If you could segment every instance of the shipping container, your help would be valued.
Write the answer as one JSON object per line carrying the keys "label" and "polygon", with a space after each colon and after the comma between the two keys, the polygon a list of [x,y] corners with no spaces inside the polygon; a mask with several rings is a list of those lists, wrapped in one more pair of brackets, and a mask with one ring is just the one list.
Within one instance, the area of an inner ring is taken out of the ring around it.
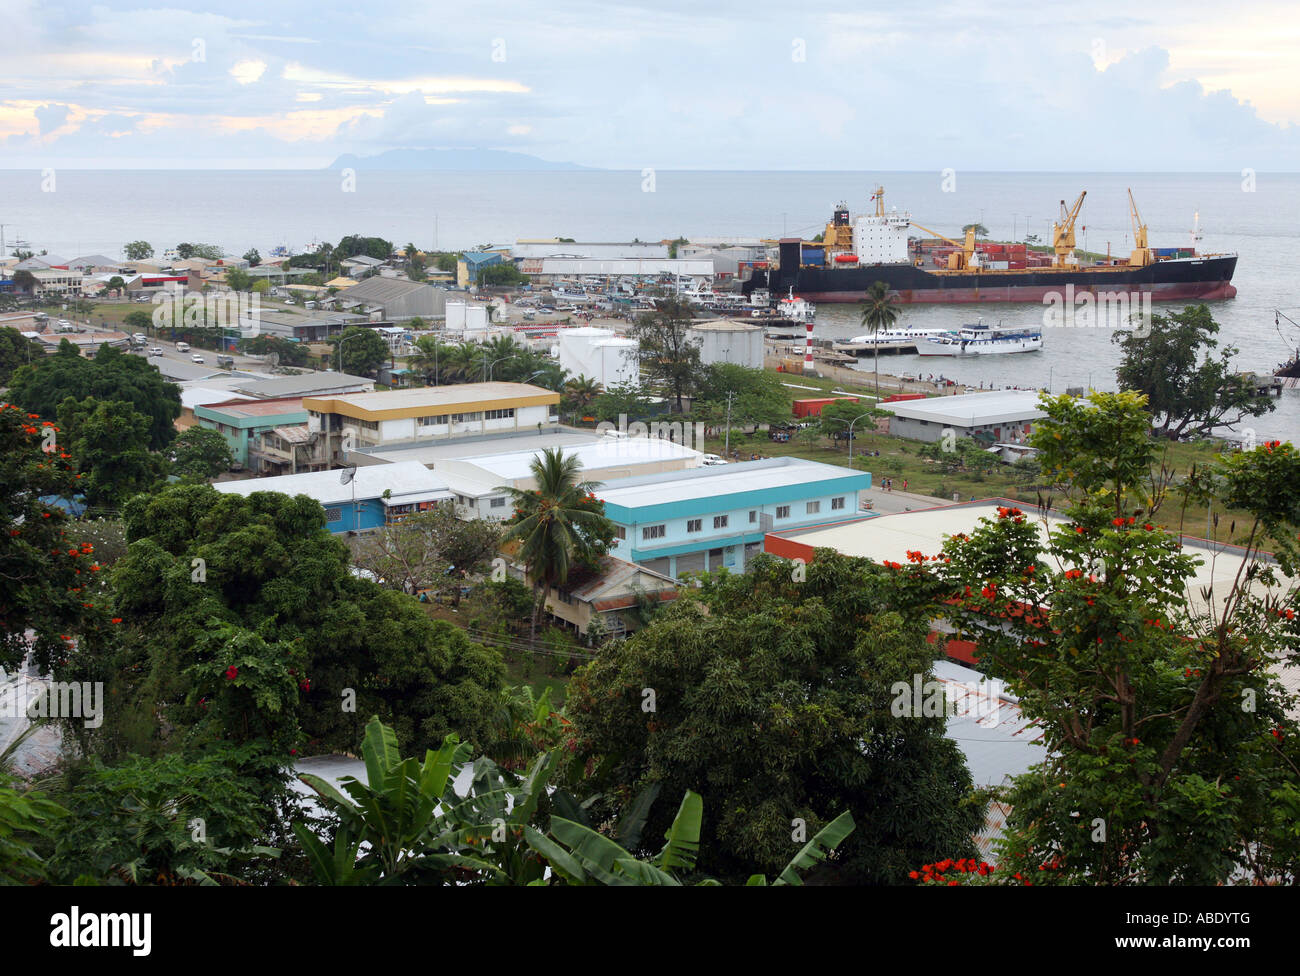
{"label": "shipping container", "polygon": [[806,246],[802,248],[801,258],[804,265],[820,266],[824,265],[825,259],[825,249],[822,247],[810,247]]}
{"label": "shipping container", "polygon": [[819,416],[822,409],[829,404],[842,401],[859,402],[856,398],[846,397],[835,397],[831,398],[793,400],[792,407],[794,416],[799,417]]}

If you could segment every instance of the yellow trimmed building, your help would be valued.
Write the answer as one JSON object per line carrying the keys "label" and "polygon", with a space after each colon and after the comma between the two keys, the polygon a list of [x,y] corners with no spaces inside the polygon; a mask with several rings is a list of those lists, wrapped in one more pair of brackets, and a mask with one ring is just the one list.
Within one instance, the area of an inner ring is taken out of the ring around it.
{"label": "yellow trimmed building", "polygon": [[396,444],[538,430],[558,423],[559,394],[538,386],[508,382],[486,382],[381,392],[347,394],[302,398],[309,429],[326,434],[328,455],[333,456],[343,445],[345,435],[350,434],[349,449],[372,448]]}

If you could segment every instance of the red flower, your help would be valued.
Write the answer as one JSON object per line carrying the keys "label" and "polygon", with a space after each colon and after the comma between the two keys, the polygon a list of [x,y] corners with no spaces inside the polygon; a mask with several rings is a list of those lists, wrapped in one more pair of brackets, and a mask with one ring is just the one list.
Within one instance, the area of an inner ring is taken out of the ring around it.
{"label": "red flower", "polygon": [[238,668],[232,664],[225,670],[225,677],[229,680],[234,681],[238,674]]}
{"label": "red flower", "polygon": [[123,618],[115,617],[110,620],[114,624],[120,624]]}

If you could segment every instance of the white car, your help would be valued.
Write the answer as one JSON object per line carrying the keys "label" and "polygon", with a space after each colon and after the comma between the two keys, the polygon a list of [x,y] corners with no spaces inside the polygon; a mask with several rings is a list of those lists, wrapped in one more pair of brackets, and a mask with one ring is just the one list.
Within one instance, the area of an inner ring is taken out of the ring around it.
{"label": "white car", "polygon": [[132,337],[133,340],[138,343],[143,344],[147,342],[147,336],[142,333],[135,333]]}
{"label": "white car", "polygon": [[156,347],[151,347],[148,351],[148,356],[163,356],[164,352],[162,348],[154,346]]}
{"label": "white car", "polygon": [[707,466],[713,466],[727,464],[728,462],[715,454],[704,454],[701,464]]}
{"label": "white car", "polygon": [[198,364],[202,364],[205,362],[204,357],[200,354],[196,353],[191,356],[191,362]]}

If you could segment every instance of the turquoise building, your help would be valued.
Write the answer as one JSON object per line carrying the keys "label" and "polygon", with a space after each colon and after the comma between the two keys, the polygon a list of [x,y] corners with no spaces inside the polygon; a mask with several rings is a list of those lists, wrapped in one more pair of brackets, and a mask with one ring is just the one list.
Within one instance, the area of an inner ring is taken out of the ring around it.
{"label": "turquoise building", "polygon": [[858,520],[867,516],[859,510],[859,492],[871,488],[871,474],[799,458],[786,457],[697,468],[608,481],[595,492],[605,502],[606,514],[618,527],[618,541],[612,554],[675,578],[686,572],[724,568],[743,573],[747,559],[762,550],[763,537],[768,532]]}
{"label": "turquoise building", "polygon": [[261,433],[271,431],[278,427],[305,426],[308,418],[300,396],[269,399],[238,400],[195,406],[193,412],[198,425],[219,431],[230,446],[236,463],[242,467],[249,467],[249,448]]}

